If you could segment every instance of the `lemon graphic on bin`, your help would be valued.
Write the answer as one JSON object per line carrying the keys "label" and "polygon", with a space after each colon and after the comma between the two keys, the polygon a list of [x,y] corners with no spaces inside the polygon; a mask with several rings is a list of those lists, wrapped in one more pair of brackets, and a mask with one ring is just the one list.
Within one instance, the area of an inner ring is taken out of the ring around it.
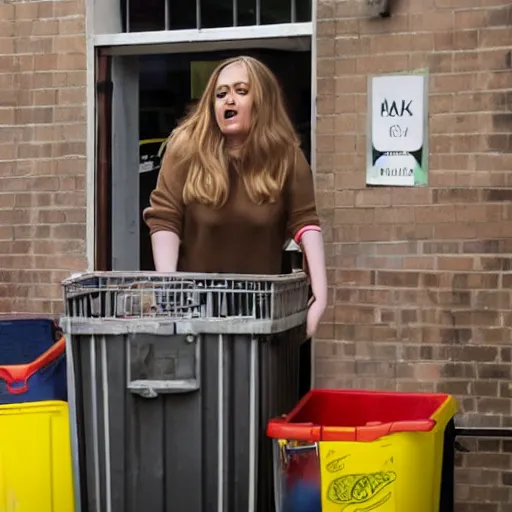
{"label": "lemon graphic on bin", "polygon": [[368,511],[377,509],[389,499],[390,493],[381,496],[383,490],[396,480],[396,473],[392,471],[383,471],[369,474],[352,474],[342,476],[332,481],[327,490],[327,499],[332,502],[342,506],[341,511],[351,507],[363,511]]}

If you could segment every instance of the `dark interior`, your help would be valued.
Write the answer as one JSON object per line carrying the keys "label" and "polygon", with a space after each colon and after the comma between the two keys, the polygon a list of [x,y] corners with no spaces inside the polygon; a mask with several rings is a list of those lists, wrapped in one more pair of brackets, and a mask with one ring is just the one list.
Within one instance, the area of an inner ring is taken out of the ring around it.
{"label": "dark interior", "polygon": [[[311,52],[290,52],[275,50],[260,50],[242,51],[232,51],[201,53],[140,56],[140,171],[140,213],[149,203],[149,196],[155,187],[160,165],[158,153],[164,140],[176,126],[193,100],[191,92],[191,62],[196,61],[216,61],[242,54],[251,55],[265,62],[276,74],[284,91],[289,113],[300,135],[303,149],[308,159],[310,158],[311,108]],[[150,239],[147,227],[140,217],[140,269],[150,271],[154,270]],[[283,272],[290,271],[285,261]]]}
{"label": "dark interior", "polygon": [[[200,0],[200,27],[197,22],[196,0],[168,0],[168,9],[166,13],[165,0],[120,0],[123,22],[123,31],[128,32],[155,31],[165,29],[167,16],[167,29],[172,30],[177,30],[201,28],[217,28],[229,26],[245,26],[256,25],[256,0],[237,0],[236,16],[234,16],[233,5],[233,0]],[[287,23],[292,22],[292,5],[291,0],[260,0],[260,25]],[[312,5],[310,0],[295,0],[295,22],[311,22]]]}
{"label": "dark interior", "polygon": [[357,392],[332,390],[328,392],[317,393],[313,391],[297,408],[289,417],[290,423],[311,423],[331,427],[360,427],[372,422],[388,423],[389,422],[423,420],[428,419],[444,402],[444,396],[424,394],[420,395],[400,395],[355,391]]}
{"label": "dark interior", "polygon": [[[311,129],[311,52],[290,52],[274,50],[235,51],[147,56],[140,56],[140,137],[140,159],[141,167],[151,161],[148,171],[139,173],[140,179],[139,208],[141,213],[149,203],[150,194],[156,185],[160,164],[158,153],[164,140],[175,127],[192,101],[191,86],[191,61],[216,61],[242,54],[251,55],[263,61],[274,71],[284,91],[289,113],[301,138],[302,147],[306,156],[310,161],[311,151],[310,145]],[[300,358],[300,392],[301,396],[309,391],[311,384],[311,339],[302,344]],[[153,271],[154,267],[149,232],[140,215],[140,270]],[[297,253],[284,251],[282,273],[290,273],[297,265]]]}

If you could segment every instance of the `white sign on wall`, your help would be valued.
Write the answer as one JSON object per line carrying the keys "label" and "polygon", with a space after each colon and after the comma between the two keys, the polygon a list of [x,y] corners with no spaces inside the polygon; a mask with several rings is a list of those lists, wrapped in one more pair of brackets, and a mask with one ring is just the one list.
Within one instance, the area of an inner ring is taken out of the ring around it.
{"label": "white sign on wall", "polygon": [[423,186],[428,184],[428,78],[425,74],[370,77],[368,87],[368,117],[369,123],[367,137],[367,175],[366,184],[371,185],[396,186]]}

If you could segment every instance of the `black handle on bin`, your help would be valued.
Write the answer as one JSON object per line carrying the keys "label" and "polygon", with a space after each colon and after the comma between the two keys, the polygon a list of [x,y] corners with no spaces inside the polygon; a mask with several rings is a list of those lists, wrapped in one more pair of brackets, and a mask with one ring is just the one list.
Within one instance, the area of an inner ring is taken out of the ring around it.
{"label": "black handle on bin", "polygon": [[512,428],[508,427],[455,427],[455,436],[458,437],[490,438],[499,438],[508,439],[512,438]]}
{"label": "black handle on bin", "polygon": [[199,383],[197,379],[184,379],[182,380],[136,380],[132,381],[128,384],[128,388],[131,393],[141,396],[143,398],[155,398],[162,394],[179,394],[193,392],[199,390]]}

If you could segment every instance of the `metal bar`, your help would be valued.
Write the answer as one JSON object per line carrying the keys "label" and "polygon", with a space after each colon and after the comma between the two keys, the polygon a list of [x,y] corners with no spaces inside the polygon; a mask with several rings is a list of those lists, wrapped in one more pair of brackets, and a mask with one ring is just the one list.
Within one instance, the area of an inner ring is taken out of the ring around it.
{"label": "metal bar", "polygon": [[196,0],[196,28],[199,29],[201,28],[201,0]]}
{"label": "metal bar", "polygon": [[126,32],[129,33],[130,31],[130,0],[126,0],[126,14],[125,12],[126,18]]}
{"label": "metal bar", "polygon": [[98,142],[97,149],[96,202],[96,210],[97,214],[95,268],[102,271],[111,270],[111,248],[112,244],[111,201],[112,157],[112,91],[111,58],[99,51],[97,62],[96,86],[98,118],[97,133]]}
{"label": "metal bar", "polygon": [[261,23],[261,0],[256,0],[256,25],[260,25]]}
{"label": "metal bar", "polygon": [[223,334],[219,334],[218,341],[218,397],[218,449],[217,447],[218,454],[217,499],[217,510],[220,512],[225,509],[224,484],[224,471],[225,473],[224,460],[225,447],[224,444],[224,432],[225,428],[224,421],[224,393],[225,395],[224,384],[225,371],[224,364],[224,353],[225,347]]}
{"label": "metal bar", "polygon": [[109,392],[107,351],[106,346],[106,336],[101,336],[100,339],[101,375],[101,383],[103,395],[103,427],[105,434],[105,474],[106,480],[105,484],[106,488],[106,512],[112,512],[112,493],[111,470],[110,428]]}
{"label": "metal bar", "polygon": [[91,404],[92,416],[91,420],[92,424],[91,428],[93,441],[91,449],[92,449],[93,461],[94,489],[95,495],[99,501],[100,499],[100,465],[99,442],[98,407],[97,384],[96,351],[96,337],[92,336],[90,340],[89,360],[91,371],[91,390]]}
{"label": "metal bar", "polygon": [[257,456],[259,448],[259,442],[257,436],[259,423],[258,406],[259,370],[259,341],[256,336],[251,339],[250,351],[251,349],[250,362],[250,374],[249,378],[250,384],[249,411],[250,430],[249,435],[250,444],[249,455],[249,483],[248,512],[256,512],[256,499],[257,464]]}
{"label": "metal bar", "polygon": [[464,437],[473,437],[496,438],[512,438],[512,428],[496,427],[498,428],[480,428],[476,427],[460,428],[460,427],[455,429],[455,436]]}
{"label": "metal bar", "polygon": [[296,0],[291,0],[291,23],[295,23],[296,21],[297,14],[296,11]]}
{"label": "metal bar", "polygon": [[170,30],[170,0],[165,0],[165,30]]}
{"label": "metal bar", "polygon": [[237,0],[233,0],[233,25],[234,27],[238,26],[238,2]]}
{"label": "metal bar", "polygon": [[303,445],[294,447],[290,447],[288,446],[284,448],[284,450],[287,455],[301,453],[305,453],[318,450],[318,448],[316,444],[311,444],[309,445]]}
{"label": "metal bar", "polygon": [[73,466],[73,486],[75,506],[75,512],[82,512],[82,492],[80,486],[80,479],[79,475],[80,467],[80,446],[78,438],[78,409],[75,382],[75,370],[74,365],[75,357],[73,353],[73,346],[75,342],[72,335],[69,320],[63,319],[61,326],[63,327],[66,338],[66,357],[67,379],[68,398],[71,438],[72,468]]}

